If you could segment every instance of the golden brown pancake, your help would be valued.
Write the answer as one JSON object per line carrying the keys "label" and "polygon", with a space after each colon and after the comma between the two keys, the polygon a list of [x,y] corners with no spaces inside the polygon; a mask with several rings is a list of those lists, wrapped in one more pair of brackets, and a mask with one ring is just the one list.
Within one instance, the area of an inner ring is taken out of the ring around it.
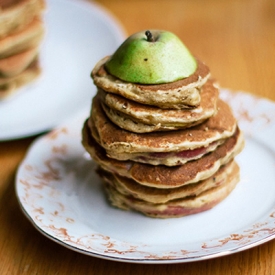
{"label": "golden brown pancake", "polygon": [[157,106],[164,109],[166,108],[171,109],[179,109],[198,106],[200,103],[200,90],[210,76],[210,72],[208,67],[205,64],[198,60],[198,67],[194,74],[188,77],[171,83],[154,85],[144,85],[126,82],[119,79],[111,75],[105,70],[104,65],[109,57],[105,57],[97,63],[91,74],[92,77],[96,86],[107,92],[117,94],[129,99],[143,104]]}
{"label": "golden brown pancake", "polygon": [[177,199],[163,203],[156,204],[144,201],[136,198],[130,195],[125,195],[117,191],[114,187],[109,184],[105,184],[105,189],[112,204],[117,207],[126,210],[132,209],[140,212],[148,216],[159,218],[165,218],[180,217],[203,212],[212,208],[222,201],[230,194],[237,184],[239,180],[239,173],[238,169],[234,171],[236,173],[230,173],[223,184],[216,187],[211,188],[203,192],[198,195],[182,198]]}
{"label": "golden brown pancake", "polygon": [[214,115],[217,110],[217,102],[219,94],[218,88],[216,88],[213,80],[208,80],[201,90],[201,104],[195,108],[182,109],[178,110],[172,109],[162,109],[157,107],[141,104],[111,93],[107,93],[100,89],[98,92],[101,99],[103,109],[110,120],[118,126],[131,132],[142,133],[165,130],[173,130],[189,128],[201,123],[208,118]]}
{"label": "golden brown pancake", "polygon": [[[183,151],[205,148],[212,148],[212,151],[218,145],[235,132],[236,126],[236,120],[233,115],[231,110],[227,104],[220,100],[218,103],[218,112],[206,121],[197,126],[187,129],[172,131],[148,133],[142,134],[129,132],[118,127],[109,120],[102,109],[98,97],[94,97],[89,124],[90,129],[93,136],[97,141],[106,151],[109,157],[121,160],[131,159],[136,161],[148,162],[152,160],[166,161],[163,157],[163,153],[172,152],[184,155]],[[145,157],[144,161],[139,157]],[[168,163],[164,165],[174,165]],[[177,162],[175,165],[181,164]],[[160,164],[164,164],[162,161]],[[202,152],[207,153],[208,151]]]}
{"label": "golden brown pancake", "polygon": [[161,165],[156,166],[132,161],[121,161],[108,157],[105,150],[96,142],[87,130],[88,127],[83,127],[82,140],[83,145],[97,163],[104,169],[113,173],[116,173],[122,176],[130,178],[143,185],[158,188],[174,188],[206,179],[216,173],[221,166],[227,163],[235,157],[239,153],[240,153],[244,145],[243,136],[238,127],[233,136],[225,140],[226,141],[214,151],[209,153],[198,159],[193,161],[189,161],[182,165],[172,167]]}
{"label": "golden brown pancake", "polygon": [[208,178],[197,183],[189,184],[185,185],[181,187],[168,189],[164,189],[149,187],[139,184],[133,180],[125,177],[123,177],[117,174],[108,172],[101,168],[98,169],[98,172],[102,179],[109,184],[120,193],[126,196],[131,196],[138,199],[148,202],[156,204],[165,203],[172,200],[193,196],[197,196],[203,192],[210,189],[221,185],[225,183],[229,177],[233,174],[237,174],[239,170],[238,165],[233,161],[231,161],[227,164],[222,166],[215,174]]}
{"label": "golden brown pancake", "polygon": [[[225,141],[225,139],[221,139],[211,143],[206,146],[202,146],[194,149],[187,149],[179,151],[163,152],[148,152],[126,153],[114,153],[108,154],[108,156],[119,160],[130,160],[142,163],[145,163],[153,165],[159,165],[174,166],[181,165],[189,161],[197,159],[210,152],[213,151]],[[86,132],[91,136],[91,132],[87,122],[84,126]]]}
{"label": "golden brown pancake", "polygon": [[33,81],[40,75],[41,71],[37,63],[36,59],[31,65],[18,75],[10,78],[0,78],[0,100],[8,97],[15,93],[20,87],[29,83]]}
{"label": "golden brown pancake", "polygon": [[26,26],[26,28],[25,28],[20,31],[10,35],[2,39],[0,39],[0,57],[1,59],[21,52],[31,48],[36,47],[40,44],[44,35],[44,26],[40,19],[38,18],[34,18],[31,23]]}
{"label": "golden brown pancake", "polygon": [[35,47],[25,51],[11,56],[6,58],[0,59],[0,78],[11,77],[15,76],[21,73],[37,58],[39,50],[39,47]]}
{"label": "golden brown pancake", "polygon": [[40,0],[1,0],[0,3],[0,39],[23,29],[32,21],[34,17],[40,15],[44,9],[45,5],[44,1]]}

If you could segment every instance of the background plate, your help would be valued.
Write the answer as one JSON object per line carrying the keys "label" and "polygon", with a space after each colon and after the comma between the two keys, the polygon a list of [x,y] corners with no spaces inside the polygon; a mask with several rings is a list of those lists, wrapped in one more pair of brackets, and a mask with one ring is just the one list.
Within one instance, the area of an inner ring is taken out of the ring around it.
{"label": "background plate", "polygon": [[43,71],[41,77],[35,82],[23,88],[14,96],[7,100],[0,102],[0,140],[4,140],[15,139],[33,135],[50,129],[60,124],[74,113],[90,104],[92,96],[95,94],[95,88],[90,77],[90,73],[96,62],[101,58],[112,53],[124,39],[124,32],[117,21],[105,10],[99,6],[93,3],[79,0],[48,0],[45,15],[45,21],[46,33],[41,50],[41,66]]}
{"label": "background plate", "polygon": [[149,263],[171,263],[196,261],[230,254],[247,249],[265,242],[274,238],[275,228],[275,145],[273,141],[275,133],[275,104],[267,100],[254,97],[246,93],[223,90],[221,95],[232,107],[239,122],[240,127],[245,134],[246,144],[245,148],[237,158],[241,171],[241,180],[233,192],[223,201],[214,208],[202,213],[181,218],[167,219],[156,219],[147,217],[135,212],[127,212],[111,207],[105,198],[99,179],[94,170],[94,162],[88,158],[81,144],[81,127],[90,110],[84,110],[67,123],[39,139],[33,144],[18,170],[16,182],[16,190],[19,202],[25,214],[38,230],[54,241],[69,248],[88,255],[119,261]]}

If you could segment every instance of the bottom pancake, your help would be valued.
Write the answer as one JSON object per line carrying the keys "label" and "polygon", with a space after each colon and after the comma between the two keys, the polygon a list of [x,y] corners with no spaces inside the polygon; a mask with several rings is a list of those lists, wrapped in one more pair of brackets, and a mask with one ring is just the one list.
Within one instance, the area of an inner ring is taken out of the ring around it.
{"label": "bottom pancake", "polygon": [[177,188],[163,189],[144,186],[138,183],[131,179],[124,177],[120,176],[117,174],[109,172],[99,167],[97,171],[101,178],[110,185],[114,187],[118,192],[126,196],[132,196],[138,199],[146,201],[153,204],[165,203],[169,201],[181,198],[196,196],[212,188],[223,185],[232,175],[239,173],[239,167],[233,160],[227,164],[222,166],[214,175],[208,178],[197,183],[189,184]]}
{"label": "bottom pancake", "polygon": [[193,196],[187,197],[180,199],[173,200],[166,203],[156,204],[150,203],[143,200],[138,199],[130,195],[126,195],[121,193],[115,189],[111,184],[105,183],[105,189],[109,199],[113,206],[126,210],[134,210],[143,213],[144,215],[156,218],[172,218],[181,217],[202,212],[211,209],[227,197],[232,191],[235,187],[239,181],[239,168],[232,170],[226,178],[226,182],[219,186],[211,188],[203,192],[197,196]]}

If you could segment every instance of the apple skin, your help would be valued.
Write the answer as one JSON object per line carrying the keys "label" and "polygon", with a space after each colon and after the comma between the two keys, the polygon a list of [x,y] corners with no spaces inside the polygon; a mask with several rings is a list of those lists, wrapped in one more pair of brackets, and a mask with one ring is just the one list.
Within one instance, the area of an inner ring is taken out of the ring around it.
{"label": "apple skin", "polygon": [[197,63],[195,59],[179,38],[174,34],[170,32],[162,30],[150,30],[153,37],[154,41],[149,41],[144,31],[139,32],[132,35],[127,38],[107,61],[105,65],[106,70],[112,75],[124,81],[128,82],[144,84],[159,84],[173,82],[187,77],[194,73],[197,67]]}

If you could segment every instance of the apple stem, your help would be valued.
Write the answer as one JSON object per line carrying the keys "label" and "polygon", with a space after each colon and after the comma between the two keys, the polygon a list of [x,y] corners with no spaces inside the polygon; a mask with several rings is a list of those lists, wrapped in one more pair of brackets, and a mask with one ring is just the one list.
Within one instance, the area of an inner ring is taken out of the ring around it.
{"label": "apple stem", "polygon": [[155,40],[152,34],[148,29],[145,33],[146,37],[147,37],[147,41],[150,42],[154,42]]}

